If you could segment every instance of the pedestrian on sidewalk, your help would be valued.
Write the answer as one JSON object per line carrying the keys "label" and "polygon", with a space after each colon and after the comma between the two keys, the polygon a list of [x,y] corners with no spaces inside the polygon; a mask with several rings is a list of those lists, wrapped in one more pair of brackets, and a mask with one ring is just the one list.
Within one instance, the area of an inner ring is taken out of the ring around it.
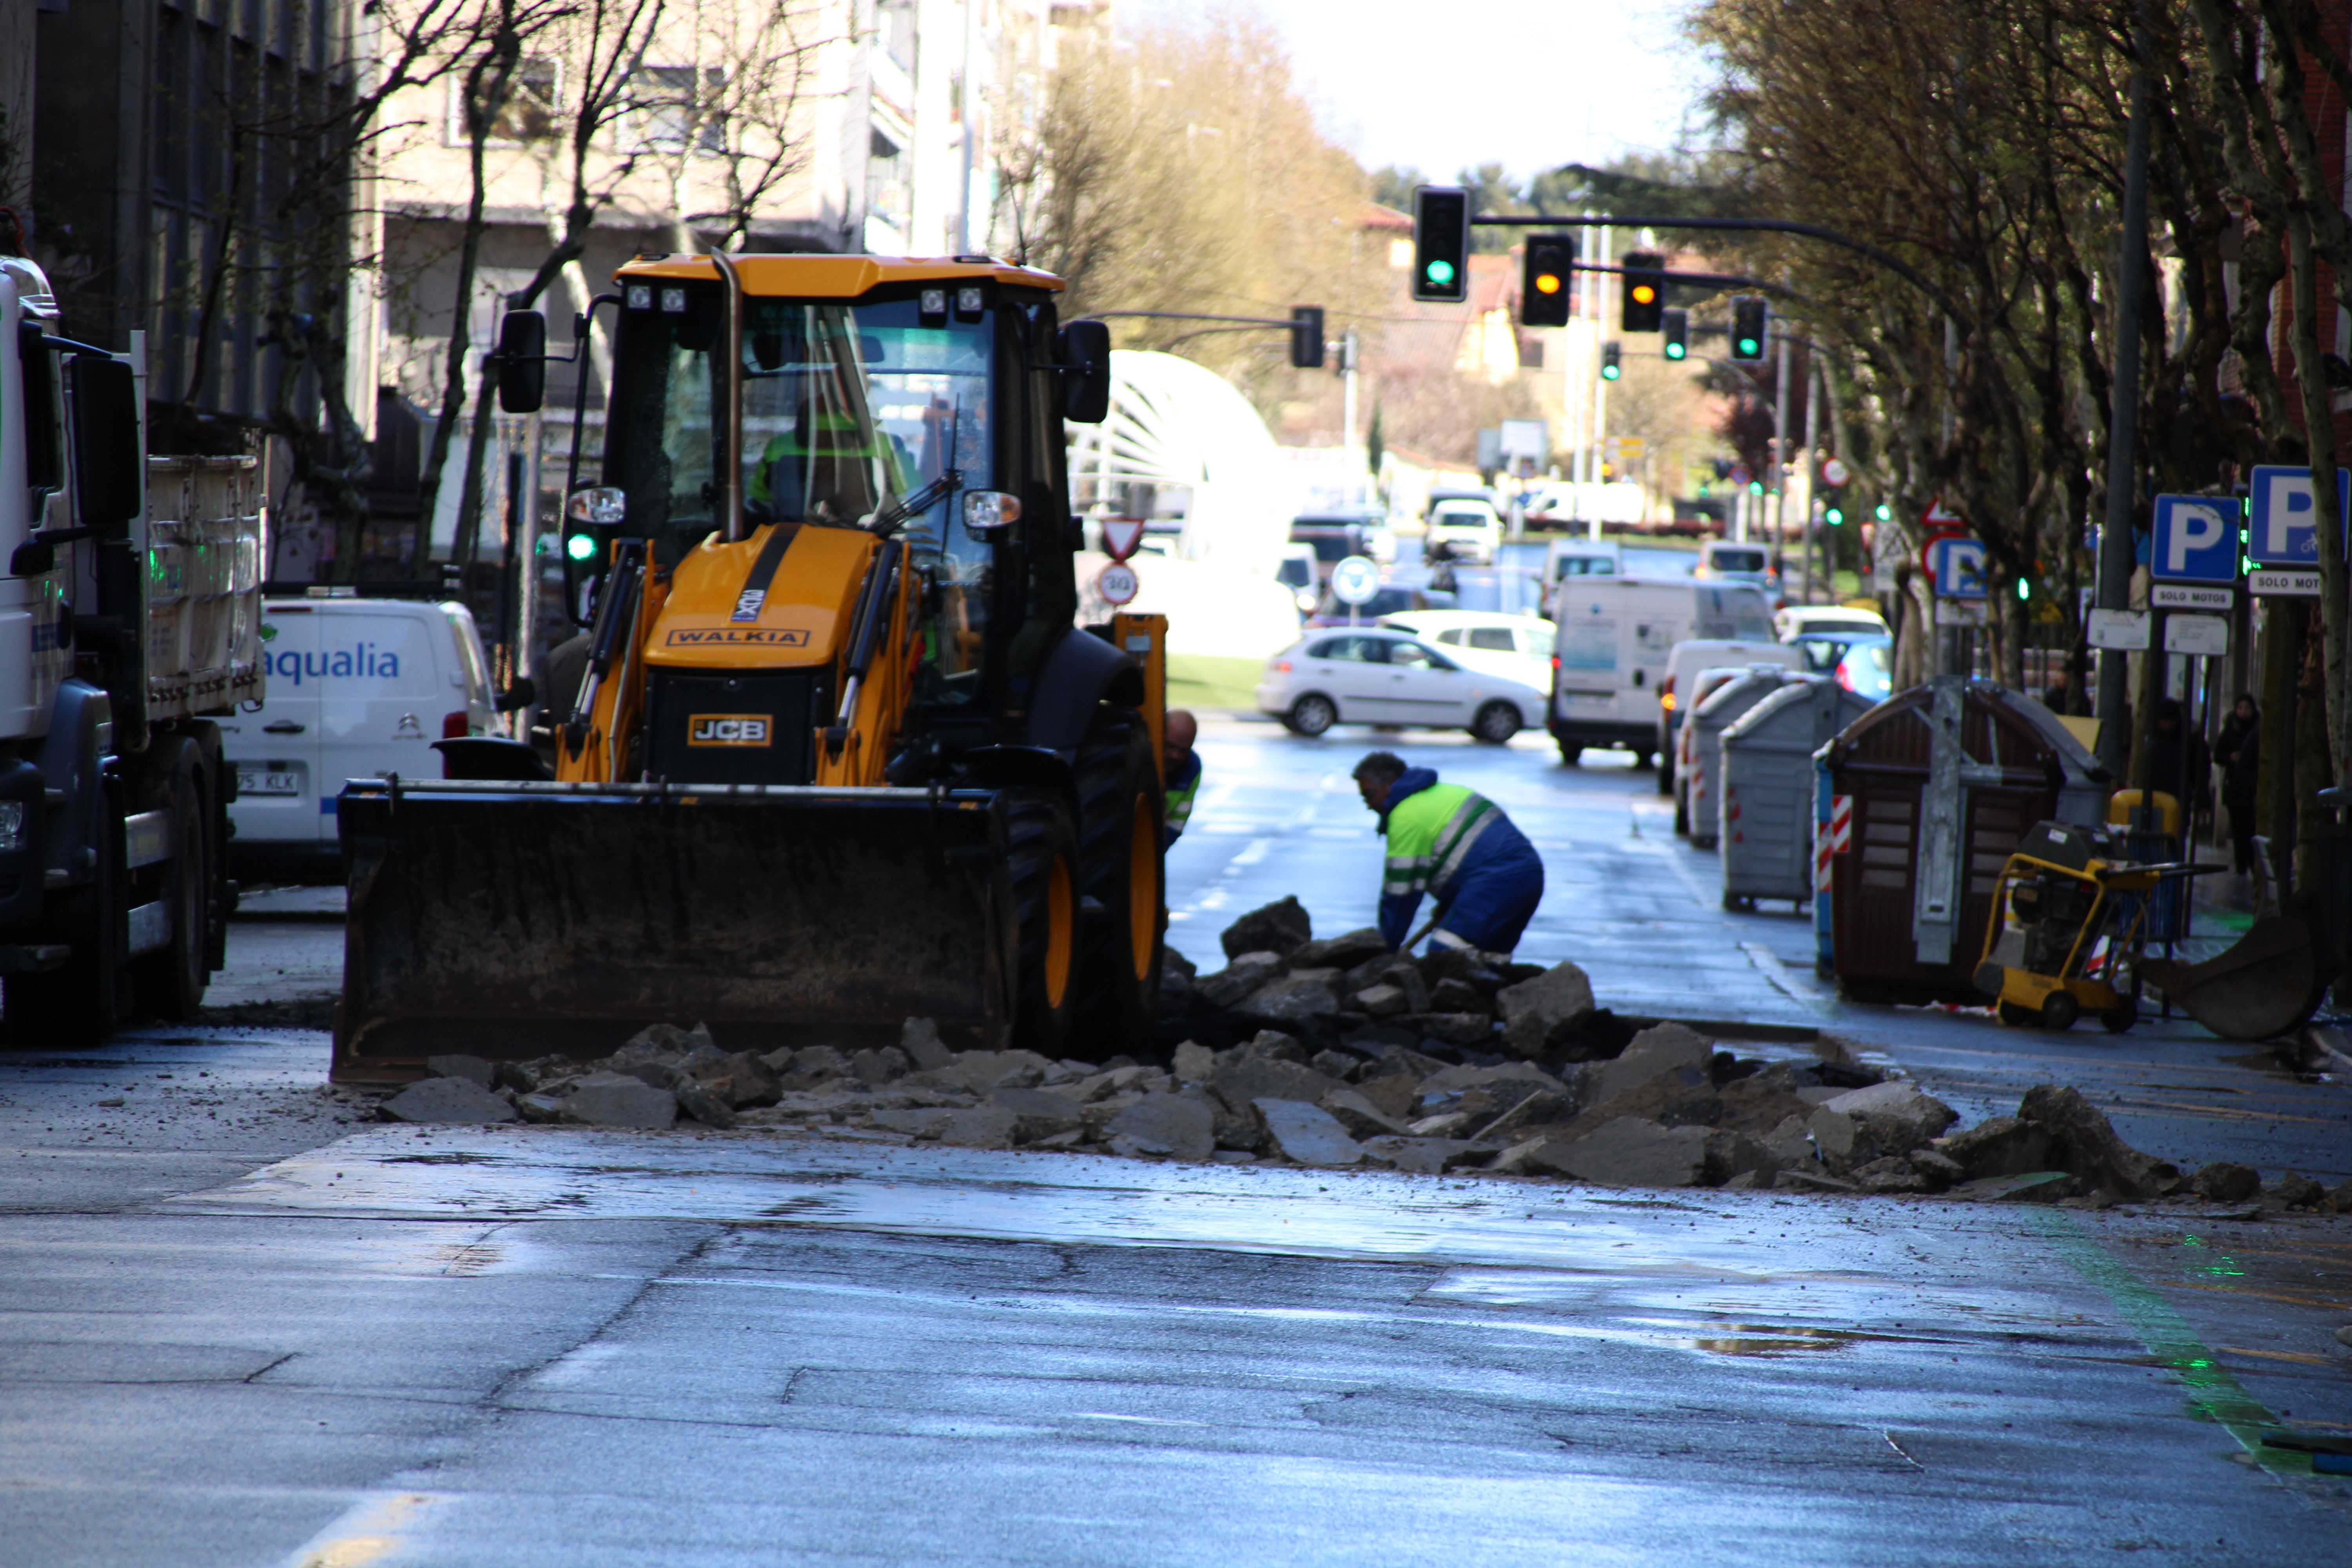
{"label": "pedestrian on sidewalk", "polygon": [[1196,749],[1197,720],[1188,710],[1173,709],[1167,711],[1164,721],[1163,776],[1165,781],[1163,849],[1172,847],[1181,836],[1192,810],[1203,768]]}
{"label": "pedestrian on sidewalk", "polygon": [[2223,772],[2221,799],[2228,815],[2235,875],[2244,876],[2253,872],[2260,754],[2260,721],[2258,706],[2249,693],[2241,693],[2216,742],[2216,757]]}
{"label": "pedestrian on sidewalk", "polygon": [[1362,758],[1352,773],[1367,808],[1378,814],[1387,850],[1378,922],[1391,949],[1404,948],[1424,893],[1433,900],[1436,910],[1432,944],[1507,953],[1515,949],[1543,893],[1544,871],[1538,853],[1499,807],[1465,786],[1442,784],[1433,769],[1412,767],[1392,752],[1374,752]]}
{"label": "pedestrian on sidewalk", "polygon": [[2194,838],[2196,819],[2209,792],[2210,766],[2207,749],[2202,739],[2186,727],[2183,705],[2169,696],[2158,702],[2148,740],[2147,776],[2149,791],[2170,795],[2178,805],[2184,846]]}

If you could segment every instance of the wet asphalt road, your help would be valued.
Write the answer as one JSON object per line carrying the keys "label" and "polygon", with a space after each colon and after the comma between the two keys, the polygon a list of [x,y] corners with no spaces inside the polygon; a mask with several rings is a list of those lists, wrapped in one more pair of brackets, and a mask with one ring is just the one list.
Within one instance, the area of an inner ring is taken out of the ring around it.
{"label": "wet asphalt road", "polygon": [[[2050,1209],[1765,1194],[1615,1192],[1497,1179],[1193,1167],[790,1135],[390,1128],[320,1089],[325,1037],[306,1028],[142,1029],[88,1055],[0,1058],[0,1559],[9,1563],[2343,1563],[2352,1556],[2352,1485],[2259,1445],[2270,1426],[2352,1435],[2352,1357],[2328,1333],[2352,1318],[2352,1218]],[[1388,743],[1500,800],[1546,851],[1550,890],[1522,954],[1578,959],[1615,1009],[1716,1019],[1777,1036],[1740,1050],[1804,1052],[1819,1029],[1914,1073],[1974,1120],[2044,1078],[2085,1086],[2134,1142],[2186,1164],[2231,1152],[2265,1168],[2346,1173],[2347,1096],[2183,1026],[2052,1037],[1935,1011],[1846,1007],[1811,977],[1808,926],[1786,915],[1727,916],[1709,895],[1710,859],[1675,842],[1649,778],[1607,763],[1569,771],[1532,739],[1506,749],[1340,730],[1318,743],[1222,721],[1208,728],[1203,802],[1170,866],[1175,942],[1206,962],[1233,915],[1296,890],[1328,933],[1370,919],[1379,848],[1344,773],[1360,750]],[[240,922],[216,1001],[252,1006],[332,985],[335,926],[276,917]]]}

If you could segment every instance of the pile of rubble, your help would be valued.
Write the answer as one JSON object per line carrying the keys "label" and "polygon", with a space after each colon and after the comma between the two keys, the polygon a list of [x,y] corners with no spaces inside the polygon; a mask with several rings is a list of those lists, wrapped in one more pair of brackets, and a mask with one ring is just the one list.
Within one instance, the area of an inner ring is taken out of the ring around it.
{"label": "pile of rubble", "polygon": [[[1622,1020],[1595,1006],[1585,975],[1570,963],[1544,969],[1455,949],[1412,960],[1390,953],[1373,931],[1315,942],[1295,901],[1247,916],[1226,934],[1228,969],[1194,976],[1171,952],[1166,1006],[1187,1035],[1161,1064],[1055,1061],[1025,1050],[951,1052],[929,1019],[908,1019],[898,1046],[845,1052],[828,1045],[757,1054],[721,1051],[705,1027],[651,1026],[608,1058],[494,1064],[476,1058],[433,1058],[434,1078],[411,1086],[384,1106],[387,1118],[417,1121],[534,1121],[621,1127],[787,1128],[882,1141],[999,1149],[1075,1149],[1139,1158],[1437,1172],[1465,1170],[1628,1186],[1766,1188],[2099,1203],[2189,1194],[2241,1203],[2259,1192],[2259,1176],[2241,1166],[2210,1166],[2191,1177],[2123,1143],[2103,1115],[2072,1089],[2036,1088],[2011,1116],[1957,1132],[1949,1106],[1840,1054],[1803,1064],[1738,1057],[1682,1024]],[[2290,1176],[2273,1201],[2352,1210],[2352,1183],[2332,1193]]]}

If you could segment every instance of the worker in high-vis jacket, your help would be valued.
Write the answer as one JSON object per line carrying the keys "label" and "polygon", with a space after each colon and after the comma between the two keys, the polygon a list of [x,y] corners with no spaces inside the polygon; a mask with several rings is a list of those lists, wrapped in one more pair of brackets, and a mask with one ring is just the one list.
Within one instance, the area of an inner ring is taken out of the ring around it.
{"label": "worker in high-vis jacket", "polygon": [[1434,902],[1433,944],[1505,953],[1513,952],[1543,896],[1544,869],[1536,849],[1497,805],[1463,785],[1441,784],[1434,770],[1410,766],[1394,753],[1376,752],[1364,756],[1352,773],[1367,807],[1379,815],[1387,851],[1378,924],[1392,949],[1403,948],[1424,894]]}
{"label": "worker in high-vis jacket", "polygon": [[1175,708],[1167,711],[1164,723],[1163,774],[1165,788],[1163,849],[1173,847],[1189,822],[1203,771],[1196,748],[1198,721],[1191,711]]}

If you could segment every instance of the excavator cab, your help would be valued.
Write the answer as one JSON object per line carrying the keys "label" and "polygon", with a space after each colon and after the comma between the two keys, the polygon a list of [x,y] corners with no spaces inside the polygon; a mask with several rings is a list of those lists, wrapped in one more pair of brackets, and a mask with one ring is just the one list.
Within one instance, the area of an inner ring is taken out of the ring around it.
{"label": "excavator cab", "polygon": [[907,1016],[932,1016],[951,1037],[1097,1058],[1152,1044],[1161,938],[1161,623],[1149,616],[1078,627],[1064,422],[1103,416],[1108,342],[1098,323],[1058,324],[1053,277],[999,262],[793,255],[644,258],[623,268],[602,474],[567,498],[568,531],[583,540],[570,597],[588,626],[578,689],[550,693],[558,715],[554,779],[522,747],[467,752],[465,779],[353,781],[339,807],[350,882],[345,988],[336,1028],[336,1077],[383,1080],[415,1076],[425,1053],[604,1055],[647,1022],[707,1020],[728,1048],[894,1037]]}

